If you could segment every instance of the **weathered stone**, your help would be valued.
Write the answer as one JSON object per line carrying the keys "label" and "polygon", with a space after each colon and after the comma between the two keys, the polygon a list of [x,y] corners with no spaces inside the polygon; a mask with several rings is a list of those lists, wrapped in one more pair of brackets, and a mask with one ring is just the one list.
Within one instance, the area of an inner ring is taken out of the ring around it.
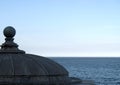
{"label": "weathered stone", "polygon": [[5,41],[6,42],[1,45],[0,54],[0,85],[5,85],[3,84],[12,85],[46,85],[88,85],[88,82],[89,84],[89,85],[93,85],[94,84],[90,84],[91,82],[90,82],[83,81],[77,78],[73,77],[69,77],[68,71],[62,66],[54,61],[44,57],[30,54],[26,54],[25,51],[19,49],[17,44],[13,42],[14,38],[13,38],[16,33],[15,29],[13,27],[9,26],[5,28],[4,33],[5,37],[6,37]]}

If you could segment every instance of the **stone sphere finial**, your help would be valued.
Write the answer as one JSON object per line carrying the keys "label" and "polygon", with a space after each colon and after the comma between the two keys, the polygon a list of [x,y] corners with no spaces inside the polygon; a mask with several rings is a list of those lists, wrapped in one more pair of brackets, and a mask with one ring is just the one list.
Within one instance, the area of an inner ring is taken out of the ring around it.
{"label": "stone sphere finial", "polygon": [[7,26],[4,30],[3,32],[5,37],[11,37],[11,38],[15,36],[16,32],[16,30],[11,26]]}

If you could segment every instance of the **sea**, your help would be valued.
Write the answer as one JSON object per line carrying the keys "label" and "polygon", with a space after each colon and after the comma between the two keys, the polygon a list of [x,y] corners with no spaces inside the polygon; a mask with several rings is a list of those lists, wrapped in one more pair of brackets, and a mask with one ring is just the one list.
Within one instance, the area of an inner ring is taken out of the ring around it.
{"label": "sea", "polygon": [[120,57],[108,57],[110,58],[106,57],[107,58],[103,57],[105,58],[99,57],[51,57],[51,59],[57,62],[63,66],[68,70],[70,78],[71,77],[75,77],[79,78],[83,80],[92,80],[94,81],[96,85],[120,85]]}

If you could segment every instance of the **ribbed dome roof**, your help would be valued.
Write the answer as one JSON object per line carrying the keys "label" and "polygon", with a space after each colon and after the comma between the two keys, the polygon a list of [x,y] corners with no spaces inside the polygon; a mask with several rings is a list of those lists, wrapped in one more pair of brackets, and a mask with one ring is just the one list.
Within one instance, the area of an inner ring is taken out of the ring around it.
{"label": "ribbed dome roof", "polygon": [[0,75],[19,75],[34,76],[59,76],[57,75],[61,76],[68,75],[68,73],[62,66],[55,62],[47,58],[35,55],[29,54],[0,54]]}
{"label": "ribbed dome roof", "polygon": [[44,57],[30,54],[26,54],[25,51],[21,50],[18,49],[18,45],[12,41],[15,39],[13,38],[16,33],[15,29],[13,27],[9,26],[4,29],[4,34],[6,38],[5,41],[6,39],[5,43],[2,44],[0,51],[0,84],[6,83],[9,84],[9,83],[26,84],[30,83],[31,84],[36,84],[34,83],[41,85],[64,85],[68,84],[69,80],[68,73],[66,69],[62,66],[52,60],[49,59]]}

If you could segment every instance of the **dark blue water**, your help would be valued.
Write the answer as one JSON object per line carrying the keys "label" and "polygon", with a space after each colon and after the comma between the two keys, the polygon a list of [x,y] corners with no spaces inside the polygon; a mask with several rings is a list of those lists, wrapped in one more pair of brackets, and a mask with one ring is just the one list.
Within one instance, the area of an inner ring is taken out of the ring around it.
{"label": "dark blue water", "polygon": [[71,57],[67,58],[68,57],[64,58],[64,57],[59,58],[61,57],[58,57],[54,58],[50,58],[62,65],[69,71],[69,75],[73,77],[77,77],[82,79],[93,80],[95,81],[96,85],[120,85],[120,58],[74,58],[76,57],[69,58]]}

